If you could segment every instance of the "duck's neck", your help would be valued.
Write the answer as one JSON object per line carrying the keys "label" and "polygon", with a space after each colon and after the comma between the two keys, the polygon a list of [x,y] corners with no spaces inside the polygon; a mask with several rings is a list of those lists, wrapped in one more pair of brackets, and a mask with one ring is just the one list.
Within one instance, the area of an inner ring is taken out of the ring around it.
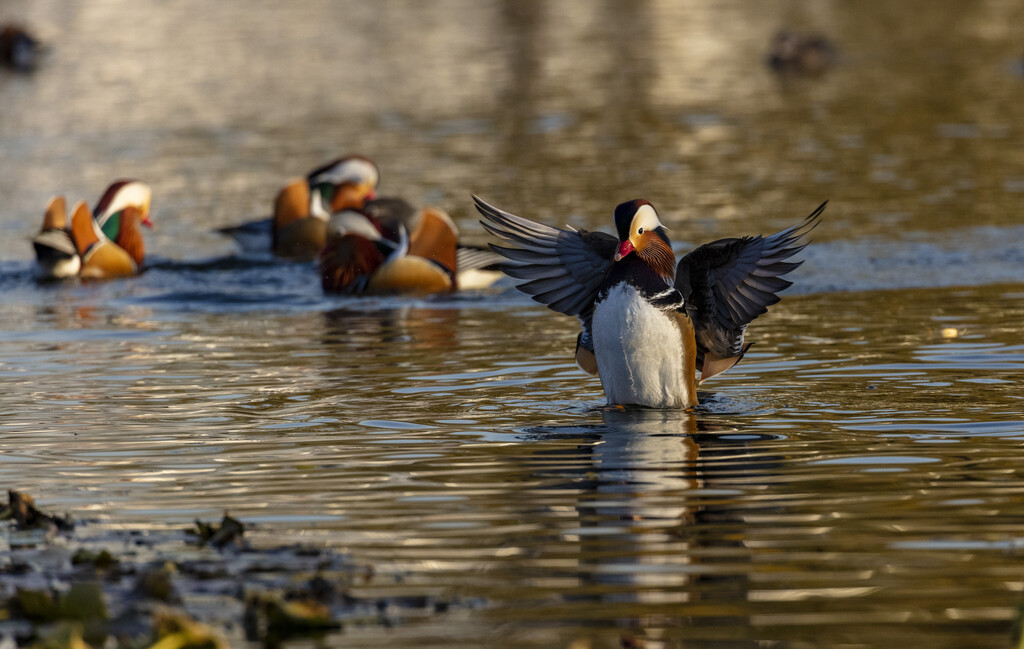
{"label": "duck's neck", "polygon": [[648,296],[659,293],[672,286],[672,281],[659,272],[645,260],[635,253],[634,253],[613,264],[609,272],[608,283],[615,284],[625,281],[639,290],[643,295]]}

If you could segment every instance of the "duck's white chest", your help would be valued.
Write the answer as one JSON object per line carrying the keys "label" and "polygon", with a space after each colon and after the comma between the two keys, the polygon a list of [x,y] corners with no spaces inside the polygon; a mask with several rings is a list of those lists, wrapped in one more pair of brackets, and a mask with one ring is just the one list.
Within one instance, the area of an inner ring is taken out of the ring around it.
{"label": "duck's white chest", "polygon": [[689,407],[696,404],[692,378],[684,376],[685,368],[682,332],[674,316],[653,306],[633,286],[621,284],[610,290],[604,299],[596,303],[592,326],[595,356],[602,384],[609,404],[634,404],[655,407]]}

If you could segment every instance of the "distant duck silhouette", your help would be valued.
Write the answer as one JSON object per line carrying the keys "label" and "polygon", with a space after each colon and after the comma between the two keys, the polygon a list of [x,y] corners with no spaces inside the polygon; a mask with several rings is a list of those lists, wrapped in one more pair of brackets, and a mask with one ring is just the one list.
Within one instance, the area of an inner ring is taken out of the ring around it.
{"label": "distant duck silhouette", "polygon": [[23,27],[12,23],[0,25],[0,62],[20,72],[30,72],[35,69],[38,62],[39,56],[43,49],[41,43]]}
{"label": "distant duck silhouette", "polygon": [[834,65],[837,55],[836,49],[828,39],[821,35],[815,34],[802,35],[783,29],[774,36],[767,59],[768,65],[780,74],[815,76],[823,73]]}
{"label": "distant duck silhouette", "polygon": [[494,266],[502,261],[501,257],[485,249],[458,245],[458,228],[448,215],[440,209],[431,207],[417,209],[401,198],[381,198],[367,202],[362,210],[347,209],[333,215],[328,225],[327,243],[320,257],[319,267],[324,291],[336,293],[398,294],[425,294],[451,291],[460,288],[484,288],[502,276]]}
{"label": "distant duck silhouette", "polygon": [[151,189],[144,183],[132,180],[120,180],[109,186],[91,213],[82,201],[75,205],[69,222],[64,196],[58,196],[51,199],[46,210],[41,231],[33,240],[37,261],[37,274],[42,279],[61,279],[69,277],[98,278],[118,277],[136,274],[141,266],[145,255],[145,248],[140,225],[152,227],[149,212]]}

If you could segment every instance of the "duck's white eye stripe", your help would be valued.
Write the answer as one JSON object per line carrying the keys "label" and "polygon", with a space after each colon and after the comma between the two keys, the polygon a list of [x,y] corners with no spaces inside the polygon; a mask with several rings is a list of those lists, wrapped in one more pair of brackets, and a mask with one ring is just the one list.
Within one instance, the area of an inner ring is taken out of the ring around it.
{"label": "duck's white eye stripe", "polygon": [[656,212],[651,205],[642,205],[637,211],[633,219],[634,226],[636,226],[638,235],[643,233],[643,231],[654,230],[661,225]]}
{"label": "duck's white eye stripe", "polygon": [[360,158],[350,158],[320,173],[311,180],[317,182],[329,182],[335,184],[342,184],[346,182],[359,183],[365,182],[375,186],[379,180],[379,176],[376,166],[368,161]]}

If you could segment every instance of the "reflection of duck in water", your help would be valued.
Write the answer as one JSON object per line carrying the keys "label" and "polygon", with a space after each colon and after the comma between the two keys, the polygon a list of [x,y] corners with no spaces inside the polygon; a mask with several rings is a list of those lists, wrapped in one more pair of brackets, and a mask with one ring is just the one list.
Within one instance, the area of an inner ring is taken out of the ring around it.
{"label": "reflection of duck in water", "polygon": [[[605,426],[601,430],[601,444],[593,447],[593,469],[599,477],[597,493],[627,493],[652,497],[663,492],[696,489],[702,485],[696,467],[699,451],[693,437],[698,431],[696,417],[692,412],[640,409],[608,409],[601,411]],[[641,525],[663,526],[692,520],[692,507],[680,498],[657,498],[629,500],[618,518]]]}
{"label": "reflection of duck in water", "polygon": [[[546,454],[538,478],[580,474],[570,487],[576,488],[576,520],[568,522],[555,552],[565,565],[574,558],[581,586],[576,587],[573,600],[582,600],[579,611],[604,610],[612,604],[619,613],[615,623],[623,646],[663,647],[680,646],[680,637],[690,638],[700,647],[701,625],[715,634],[728,627],[731,647],[758,647],[759,642],[743,630],[750,625],[750,609],[742,607],[750,592],[751,552],[744,544],[744,510],[728,494],[755,480],[764,467],[747,463],[764,462],[763,456],[751,461],[749,445],[760,441],[759,435],[744,435],[742,439],[730,439],[688,411],[629,408],[602,410],[602,424],[534,429],[541,436],[580,438],[579,449],[562,465]],[[581,461],[580,452],[589,453],[589,461]]]}
{"label": "reflection of duck in water", "polygon": [[799,224],[767,237],[758,236],[724,239],[700,246],[683,257],[677,267],[668,236],[652,204],[642,199],[620,204],[613,213],[618,237],[598,232],[557,229],[504,212],[474,197],[488,231],[517,247],[492,247],[511,261],[502,270],[519,281],[518,288],[555,311],[579,317],[582,326],[575,357],[581,368],[600,378],[609,404],[631,404],[659,407],[691,408],[698,405],[694,370],[699,366],[703,381],[737,364],[748,348],[743,335],[748,324],[780,299],[777,294],[792,283],[780,278],[801,264],[787,260],[806,245],[800,241],[818,222],[824,203]]}
{"label": "reflection of duck in water", "polygon": [[834,64],[836,57],[836,50],[829,40],[818,34],[802,35],[783,29],[775,35],[766,59],[769,66],[781,74],[792,74],[813,76],[823,73]]}

